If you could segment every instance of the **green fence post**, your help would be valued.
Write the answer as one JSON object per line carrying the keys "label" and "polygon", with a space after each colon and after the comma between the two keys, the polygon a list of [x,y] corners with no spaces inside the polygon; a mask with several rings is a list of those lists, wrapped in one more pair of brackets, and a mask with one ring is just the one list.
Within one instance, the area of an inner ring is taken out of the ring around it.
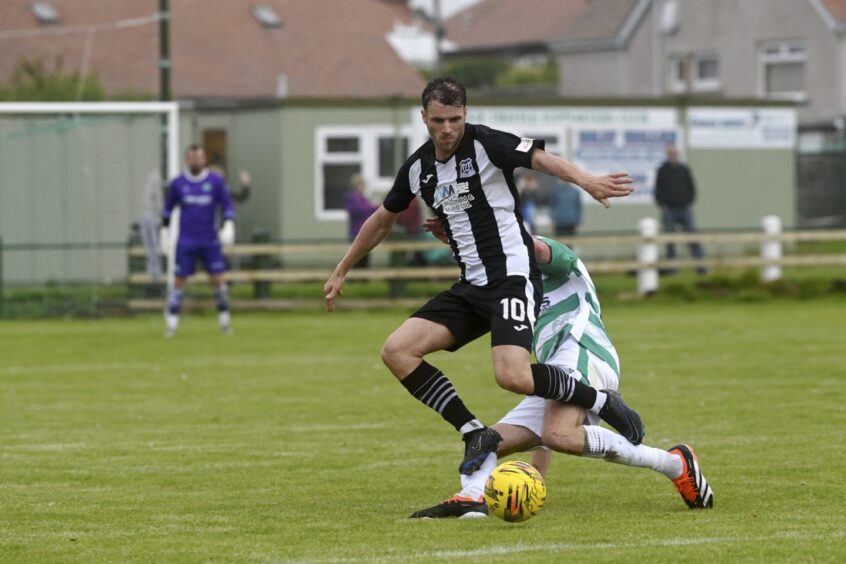
{"label": "green fence post", "polygon": [[[271,286],[270,282],[264,281],[253,282],[254,298],[259,299],[266,299],[271,297]],[[259,271],[268,269],[271,265],[271,256],[264,254],[260,254],[253,257],[253,270]],[[252,243],[257,244],[270,243],[270,236],[268,231],[262,228],[254,228],[251,239]]]}

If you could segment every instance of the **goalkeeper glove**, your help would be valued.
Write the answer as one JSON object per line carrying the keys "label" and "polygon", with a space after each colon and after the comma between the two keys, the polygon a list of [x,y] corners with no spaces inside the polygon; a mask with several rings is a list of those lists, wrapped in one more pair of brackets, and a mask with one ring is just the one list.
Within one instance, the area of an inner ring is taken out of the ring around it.
{"label": "goalkeeper glove", "polygon": [[162,254],[167,255],[170,250],[170,232],[168,227],[162,226],[159,232],[159,249]]}
{"label": "goalkeeper glove", "polygon": [[233,220],[229,219],[224,221],[223,225],[218,234],[219,240],[221,244],[226,246],[234,244],[235,240],[235,225]]}

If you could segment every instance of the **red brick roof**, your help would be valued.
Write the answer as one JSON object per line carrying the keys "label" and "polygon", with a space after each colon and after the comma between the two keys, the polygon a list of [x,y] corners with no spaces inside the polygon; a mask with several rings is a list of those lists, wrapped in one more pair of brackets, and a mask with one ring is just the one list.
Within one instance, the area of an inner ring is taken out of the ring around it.
{"label": "red brick roof", "polygon": [[[389,0],[171,0],[171,29],[172,89],[176,98],[276,98],[278,75],[287,75],[289,97],[370,97],[396,95],[417,97],[425,83],[414,68],[401,60],[384,38],[396,20],[410,22],[411,16],[403,3]],[[78,71],[89,36],[90,69],[96,72],[110,94],[131,92],[158,93],[158,23],[154,21],[142,25],[110,30],[99,29],[95,34],[65,32],[111,22],[154,15],[158,3],[152,0],[50,0],[61,18],[61,24],[40,26],[30,10],[31,0],[2,0],[0,7],[0,82],[6,82],[21,59],[43,58],[51,67],[61,61],[64,71]],[[253,16],[250,8],[258,3],[272,7],[281,18],[281,28],[263,28]],[[54,32],[59,35],[8,38],[10,32],[19,34],[28,30]]]}
{"label": "red brick roof", "polygon": [[547,43],[560,38],[563,33],[591,2],[587,0],[485,0],[480,3],[458,13],[446,21],[446,37],[457,45],[459,50],[503,48],[528,44]]}

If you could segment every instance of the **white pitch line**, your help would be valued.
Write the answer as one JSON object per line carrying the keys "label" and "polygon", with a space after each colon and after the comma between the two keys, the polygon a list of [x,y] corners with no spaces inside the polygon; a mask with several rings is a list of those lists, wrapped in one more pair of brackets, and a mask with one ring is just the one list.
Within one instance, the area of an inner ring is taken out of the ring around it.
{"label": "white pitch line", "polygon": [[375,556],[297,560],[289,561],[301,564],[348,564],[364,562],[391,562],[417,560],[451,560],[461,558],[488,557],[524,553],[606,549],[629,549],[662,547],[735,544],[781,540],[832,540],[846,537],[846,532],[839,531],[826,535],[805,535],[794,533],[784,533],[766,536],[750,536],[716,537],[695,539],[685,538],[675,538],[660,540],[649,540],[642,542],[600,543],[554,543],[546,544],[493,546],[470,550],[440,551],[430,551],[398,555]]}

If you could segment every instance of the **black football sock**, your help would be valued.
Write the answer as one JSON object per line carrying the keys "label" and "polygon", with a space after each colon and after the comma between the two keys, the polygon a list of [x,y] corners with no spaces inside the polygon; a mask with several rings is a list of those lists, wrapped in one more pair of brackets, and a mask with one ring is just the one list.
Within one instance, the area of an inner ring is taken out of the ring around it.
{"label": "black football sock", "polygon": [[559,400],[592,410],[597,402],[598,391],[593,388],[582,383],[562,369],[556,366],[547,364],[531,364],[534,387],[534,395],[548,399]]}
{"label": "black football sock", "polygon": [[[462,427],[476,420],[474,416],[466,407],[458,395],[449,379],[444,376],[440,370],[424,361],[401,382],[402,384],[415,398],[436,411],[457,430],[462,431]],[[482,428],[480,423],[473,428]]]}

